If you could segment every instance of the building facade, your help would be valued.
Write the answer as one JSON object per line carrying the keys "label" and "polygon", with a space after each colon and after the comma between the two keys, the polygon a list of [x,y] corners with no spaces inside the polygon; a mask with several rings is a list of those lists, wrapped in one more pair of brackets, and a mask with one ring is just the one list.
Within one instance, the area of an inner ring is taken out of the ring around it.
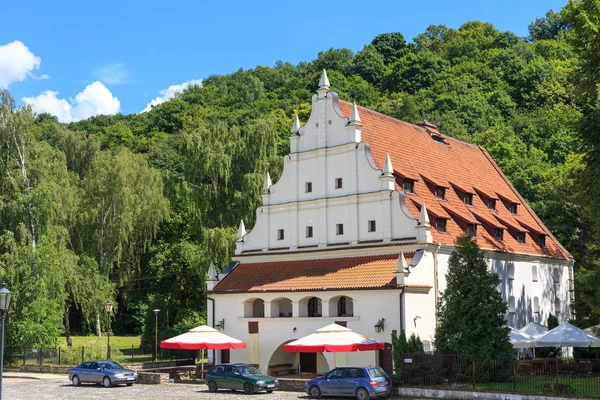
{"label": "building facade", "polygon": [[225,333],[247,342],[247,349],[216,353],[217,362],[247,362],[259,365],[264,372],[274,365],[289,365],[307,372],[324,372],[336,365],[350,363],[390,365],[390,350],[341,354],[291,354],[283,352],[283,345],[333,322],[339,323],[371,338],[390,343],[392,330],[419,334],[427,351],[431,349],[436,321],[435,312],[440,293],[444,291],[449,258],[455,239],[465,233],[474,236],[488,259],[491,270],[498,273],[502,280],[499,289],[508,305],[507,322],[518,329],[531,321],[544,323],[550,313],[556,314],[561,322],[569,318],[572,288],[572,257],[551,234],[483,148],[442,135],[429,123],[413,125],[339,99],[330,86],[324,70],[317,92],[312,98],[312,114],[303,126],[296,116],[292,129],[291,152],[285,158],[283,171],[278,182],[272,183],[267,173],[254,227],[247,233],[242,220],[237,236],[235,256],[228,268],[219,273],[212,264],[207,281],[208,323],[222,328]]}

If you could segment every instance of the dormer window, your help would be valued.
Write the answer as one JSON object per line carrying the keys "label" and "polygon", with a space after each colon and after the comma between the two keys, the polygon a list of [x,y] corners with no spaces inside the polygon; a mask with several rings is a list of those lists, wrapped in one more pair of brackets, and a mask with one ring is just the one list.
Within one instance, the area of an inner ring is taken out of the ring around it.
{"label": "dormer window", "polygon": [[465,193],[463,199],[464,204],[467,205],[471,206],[473,202],[473,194],[469,193]]}
{"label": "dormer window", "polygon": [[467,225],[467,235],[470,237],[476,237],[477,231],[477,225],[472,223]]}
{"label": "dormer window", "polygon": [[336,224],[336,235],[343,235],[344,233],[344,228],[343,224]]}
{"label": "dormer window", "polygon": [[376,222],[375,220],[371,220],[369,221],[368,222],[368,232],[375,232],[376,230]]}
{"label": "dormer window", "polygon": [[445,192],[447,190],[443,187],[442,187],[439,186],[435,188],[435,193],[436,199],[441,200],[445,200]]}
{"label": "dormer window", "polygon": [[443,218],[437,218],[436,221],[436,229],[440,232],[446,232],[446,230],[447,220]]}
{"label": "dormer window", "polygon": [[498,228],[496,228],[495,231],[495,239],[499,241],[503,241],[503,237],[504,229]]}
{"label": "dormer window", "polygon": [[308,193],[312,192],[312,182],[305,182],[305,193]]}
{"label": "dormer window", "polygon": [[538,243],[540,247],[545,247],[546,245],[546,236],[547,235],[543,234],[539,236],[539,238]]}
{"label": "dormer window", "polygon": [[284,229],[278,229],[277,234],[277,240],[284,240]]}
{"label": "dormer window", "polygon": [[488,199],[487,204],[489,210],[495,211],[496,209],[496,200],[494,199]]}
{"label": "dormer window", "polygon": [[306,226],[306,238],[312,238],[313,236],[313,227],[311,226]]}
{"label": "dormer window", "polygon": [[342,178],[336,178],[335,183],[335,188],[338,189],[342,188],[343,187],[343,183]]}
{"label": "dormer window", "polygon": [[510,213],[515,214],[519,213],[518,212],[518,204],[516,203],[511,203],[509,210],[510,210]]}
{"label": "dormer window", "polygon": [[524,232],[518,232],[517,235],[517,239],[518,243],[525,243],[526,241],[526,237]]}
{"label": "dormer window", "polygon": [[409,179],[404,179],[403,183],[403,187],[404,191],[410,193],[414,193],[414,181]]}

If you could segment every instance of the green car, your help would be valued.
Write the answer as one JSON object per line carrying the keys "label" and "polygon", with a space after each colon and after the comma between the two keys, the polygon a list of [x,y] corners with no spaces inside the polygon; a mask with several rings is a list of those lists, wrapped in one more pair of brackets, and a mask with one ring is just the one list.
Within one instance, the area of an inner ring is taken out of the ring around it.
{"label": "green car", "polygon": [[251,365],[238,363],[239,364],[226,364],[216,365],[207,372],[206,377],[206,381],[210,392],[215,392],[219,389],[243,390],[247,394],[251,394],[261,390],[270,393],[279,388],[279,382],[273,377],[267,375],[263,375],[259,369]]}

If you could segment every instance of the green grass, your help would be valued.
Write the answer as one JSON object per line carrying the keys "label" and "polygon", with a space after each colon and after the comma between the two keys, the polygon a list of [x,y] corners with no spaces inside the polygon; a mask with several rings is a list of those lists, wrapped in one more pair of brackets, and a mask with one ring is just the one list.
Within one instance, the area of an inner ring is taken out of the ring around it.
{"label": "green grass", "polygon": [[[111,348],[130,349],[132,345],[137,349],[140,345],[141,341],[141,336],[112,336],[112,334],[110,338]],[[72,336],[72,346],[75,347],[87,346],[97,341],[98,339],[95,335],[88,336]],[[63,336],[59,341],[59,345],[62,347],[66,346],[66,340]],[[99,340],[105,343],[107,342],[107,338],[104,334]]]}
{"label": "green grass", "polygon": [[[568,385],[566,392],[563,394],[571,395],[600,397],[600,378],[567,378],[561,377],[558,383]],[[553,393],[551,389],[555,383],[555,378],[551,377],[518,377],[516,384],[516,393],[544,393],[548,394]],[[483,390],[507,392],[513,392],[514,387],[512,382],[476,384],[476,389]]]}

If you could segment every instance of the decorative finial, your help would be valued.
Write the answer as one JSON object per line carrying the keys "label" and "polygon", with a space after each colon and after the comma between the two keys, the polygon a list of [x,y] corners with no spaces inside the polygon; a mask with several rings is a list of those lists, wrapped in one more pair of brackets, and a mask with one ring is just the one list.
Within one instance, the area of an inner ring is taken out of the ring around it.
{"label": "decorative finial", "polygon": [[400,272],[405,273],[403,272],[408,272],[408,266],[403,252],[401,250],[396,264],[397,268],[396,273]]}
{"label": "decorative finial", "polygon": [[296,115],[294,120],[293,125],[291,129],[291,133],[293,134],[297,134],[298,133],[300,128],[300,124],[299,120],[298,115]]}
{"label": "decorative finial", "polygon": [[351,124],[360,125],[361,121],[358,111],[356,103],[354,103],[353,106],[351,114],[349,120],[349,124]]}
{"label": "decorative finial", "polygon": [[217,273],[216,268],[213,262],[211,261],[208,271],[208,280],[210,281],[214,281],[218,280],[218,276]]}
{"label": "decorative finial", "polygon": [[236,237],[237,241],[243,241],[243,238],[246,234],[245,226],[243,220],[241,220],[239,226],[238,232]]}
{"label": "decorative finial", "polygon": [[269,173],[267,171],[265,178],[263,188],[263,193],[269,193],[270,191],[270,187],[272,184]]}
{"label": "decorative finial", "polygon": [[384,176],[393,176],[393,169],[391,159],[389,153],[386,153],[386,157],[383,170],[382,171]]}
{"label": "decorative finial", "polygon": [[330,85],[327,75],[326,71],[327,70],[323,69],[322,75],[319,82],[319,89],[329,89]]}
{"label": "decorative finial", "polygon": [[418,221],[419,225],[429,226],[430,224],[430,222],[425,202],[423,202],[421,207],[419,219]]}

